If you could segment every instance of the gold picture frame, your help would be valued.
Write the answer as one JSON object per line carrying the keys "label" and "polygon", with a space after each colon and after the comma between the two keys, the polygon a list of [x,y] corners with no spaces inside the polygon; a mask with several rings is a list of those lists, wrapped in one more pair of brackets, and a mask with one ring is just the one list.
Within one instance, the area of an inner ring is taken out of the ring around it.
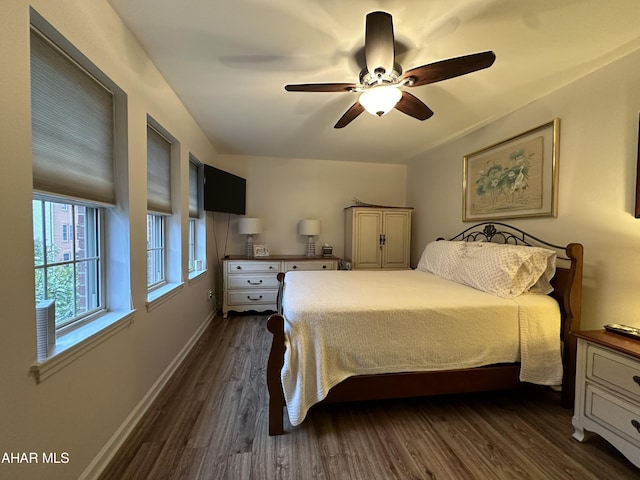
{"label": "gold picture frame", "polygon": [[558,200],[558,174],[559,152],[560,118],[556,118],[550,122],[468,155],[464,156],[463,175],[463,221],[495,220],[497,219],[557,216]]}

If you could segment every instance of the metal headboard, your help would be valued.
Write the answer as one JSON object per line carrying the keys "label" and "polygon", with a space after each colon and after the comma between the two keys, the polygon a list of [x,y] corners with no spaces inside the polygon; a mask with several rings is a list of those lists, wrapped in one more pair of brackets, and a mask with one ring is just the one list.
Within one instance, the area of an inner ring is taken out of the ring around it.
{"label": "metal headboard", "polygon": [[[509,244],[531,246],[543,246],[552,248],[563,253],[565,252],[565,247],[547,242],[536,237],[522,230],[504,223],[496,222],[482,222],[470,227],[448,240],[455,241],[482,241]],[[568,257],[559,255],[558,258],[569,260]],[[504,228],[509,230],[499,230],[495,227]]]}

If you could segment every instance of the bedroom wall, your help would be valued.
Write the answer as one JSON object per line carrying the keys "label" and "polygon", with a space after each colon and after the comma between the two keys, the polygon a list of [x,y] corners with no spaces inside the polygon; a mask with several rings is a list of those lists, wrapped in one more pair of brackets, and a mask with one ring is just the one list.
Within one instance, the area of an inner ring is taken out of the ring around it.
{"label": "bedroom wall", "polygon": [[[187,175],[188,155],[190,151],[204,162],[214,163],[217,152],[105,0],[31,0],[4,0],[0,20],[0,80],[2,100],[0,119],[0,144],[3,148],[0,163],[0,216],[4,230],[1,236],[0,285],[0,385],[0,461],[5,453],[37,452],[39,463],[0,462],[0,478],[43,479],[74,479],[79,477],[136,407],[212,313],[214,303],[207,300],[207,292],[214,282],[210,272],[193,282],[186,282],[180,292],[151,311],[146,311],[146,117],[148,113],[178,139],[182,145],[180,180],[182,191],[180,202],[184,220],[182,231],[186,236]],[[31,199],[32,192],[29,51],[29,6],[35,9],[128,94],[128,171],[121,174],[129,180],[128,198],[130,233],[128,256],[131,260],[131,303],[136,310],[133,323],[37,385],[29,371],[36,357]],[[67,452],[67,462],[43,465],[41,452],[56,453],[58,461]]]}
{"label": "bedroom wall", "polygon": [[[365,202],[393,206],[405,206],[407,166],[375,163],[219,155],[215,165],[247,179],[247,205],[246,216],[262,218],[264,232],[254,237],[254,243],[268,245],[271,254],[304,254],[307,238],[297,234],[297,222],[304,218],[316,218],[321,220],[321,234],[316,238],[317,252],[324,243],[332,244],[334,256],[342,257],[344,253],[344,208],[351,205],[354,197]],[[244,253],[244,235],[238,234],[237,222],[240,216],[221,213],[208,213],[214,218],[210,250],[216,252],[215,258]],[[217,269],[217,298],[221,298],[221,279]]]}
{"label": "bedroom wall", "polygon": [[[366,202],[394,206],[404,206],[406,193],[406,166],[374,163],[258,157],[220,155],[217,160],[218,165],[247,179],[247,216],[263,219],[264,231],[255,238],[255,242],[268,244],[273,254],[304,254],[307,238],[297,235],[297,222],[304,218],[316,218],[321,220],[321,234],[315,239],[318,246],[327,243],[334,247],[334,255],[342,257],[344,238],[344,208],[351,205],[354,197]],[[232,216],[230,234],[236,242],[235,250],[226,253],[243,253],[244,236],[237,234],[237,216]],[[227,214],[217,214],[225,220]]]}
{"label": "bedroom wall", "polygon": [[638,113],[640,109],[640,50],[631,54],[468,135],[412,159],[408,166],[407,201],[419,209],[413,224],[412,261],[416,264],[425,244],[440,236],[452,236],[473,224],[462,222],[462,180],[463,156],[548,122],[557,117],[561,119],[559,174],[559,209],[557,218],[515,219],[507,222],[557,244],[579,242],[584,245],[583,312],[582,325],[583,329],[596,329],[613,322],[640,326],[640,298],[637,293],[640,288],[640,220],[634,218],[638,140]]}

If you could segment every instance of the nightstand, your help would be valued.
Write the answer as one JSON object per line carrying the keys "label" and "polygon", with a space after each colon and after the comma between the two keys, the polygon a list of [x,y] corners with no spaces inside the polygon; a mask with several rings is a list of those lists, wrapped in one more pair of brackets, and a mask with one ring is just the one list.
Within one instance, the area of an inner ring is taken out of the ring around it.
{"label": "nightstand", "polygon": [[597,433],[615,447],[636,466],[640,468],[640,341],[603,330],[572,332],[577,339],[576,391],[574,413],[572,421],[575,430],[573,437],[581,442],[585,440],[585,431]]}
{"label": "nightstand", "polygon": [[277,278],[277,273],[298,270],[337,270],[339,258],[335,257],[309,257],[297,255],[275,255],[266,257],[231,256],[223,259],[224,292],[223,297],[223,318],[227,317],[229,311],[243,312],[250,311],[264,312],[277,310],[277,299],[279,284]]}

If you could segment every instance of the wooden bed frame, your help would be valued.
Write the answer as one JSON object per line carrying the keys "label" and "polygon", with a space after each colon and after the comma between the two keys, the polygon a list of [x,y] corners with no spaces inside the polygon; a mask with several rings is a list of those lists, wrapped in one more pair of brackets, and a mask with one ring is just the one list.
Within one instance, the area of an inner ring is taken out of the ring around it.
{"label": "wooden bed frame", "polygon": [[[519,379],[520,363],[515,363],[456,370],[365,375],[350,377],[331,389],[328,395],[321,403],[331,403],[398,398],[512,389],[522,385]],[[555,290],[550,295],[559,302],[561,314],[561,328],[563,375],[561,402],[564,407],[573,408],[575,386],[576,339],[570,332],[579,330],[581,314],[583,248],[581,244],[571,243],[564,247],[545,242],[523,231],[505,224],[494,222],[484,222],[469,228],[449,240],[476,241],[489,241],[552,248],[559,252],[556,273],[551,282]],[[267,384],[269,395],[269,435],[279,435],[284,433],[284,413],[285,401],[280,375],[284,362],[285,346],[284,319],[280,306],[281,294],[279,294],[279,313],[272,314],[267,321],[267,328],[273,335],[272,345],[267,364]],[[279,272],[278,277],[282,291],[285,274]],[[496,226],[508,230],[497,231]],[[564,261],[568,266],[560,265]]]}

